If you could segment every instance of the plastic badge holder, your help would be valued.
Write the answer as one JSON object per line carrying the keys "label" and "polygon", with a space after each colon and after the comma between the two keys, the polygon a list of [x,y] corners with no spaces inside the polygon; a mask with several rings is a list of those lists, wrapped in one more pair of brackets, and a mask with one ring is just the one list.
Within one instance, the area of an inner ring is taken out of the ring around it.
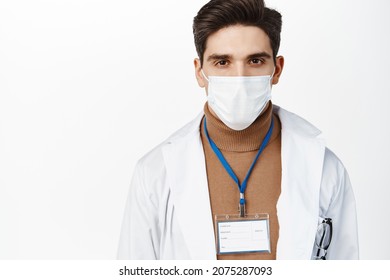
{"label": "plastic badge holder", "polygon": [[264,252],[271,253],[269,222],[269,215],[265,213],[259,214],[251,214],[241,218],[239,214],[223,215],[215,215],[215,222],[216,238],[217,254],[229,254],[252,253]]}

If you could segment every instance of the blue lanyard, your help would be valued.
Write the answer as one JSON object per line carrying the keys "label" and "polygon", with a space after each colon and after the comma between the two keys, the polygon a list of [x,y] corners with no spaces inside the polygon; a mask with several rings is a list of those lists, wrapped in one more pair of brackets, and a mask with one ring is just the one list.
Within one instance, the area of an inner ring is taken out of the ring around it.
{"label": "blue lanyard", "polygon": [[225,169],[233,180],[234,180],[238,187],[240,192],[240,200],[239,204],[240,208],[240,216],[243,217],[245,209],[245,201],[244,194],[247,186],[247,182],[256,162],[264,149],[269,142],[273,129],[273,119],[271,119],[271,124],[269,129],[264,139],[261,144],[259,151],[257,153],[255,158],[250,167],[244,180],[241,185],[236,175],[224,157],[219,149],[210,137],[208,133],[206,122],[206,117],[204,123],[204,129],[208,140],[211,147],[215,153]]}

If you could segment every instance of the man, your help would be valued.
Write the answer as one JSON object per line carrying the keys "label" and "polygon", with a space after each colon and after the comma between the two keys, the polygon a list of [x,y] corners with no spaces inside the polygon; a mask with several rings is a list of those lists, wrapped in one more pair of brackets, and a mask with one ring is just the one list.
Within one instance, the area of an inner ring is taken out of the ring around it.
{"label": "man", "polygon": [[277,56],[280,42],[281,16],[277,11],[265,7],[262,0],[212,0],[198,11],[193,26],[196,49],[199,57],[194,60],[196,78],[200,87],[205,87],[208,100],[201,114],[141,159],[137,164],[131,185],[123,222],[118,255],[122,259],[358,259],[358,247],[355,202],[347,172],[337,157],[325,146],[319,130],[303,119],[272,104],[271,100],[271,87],[278,83],[284,64],[283,56]]}

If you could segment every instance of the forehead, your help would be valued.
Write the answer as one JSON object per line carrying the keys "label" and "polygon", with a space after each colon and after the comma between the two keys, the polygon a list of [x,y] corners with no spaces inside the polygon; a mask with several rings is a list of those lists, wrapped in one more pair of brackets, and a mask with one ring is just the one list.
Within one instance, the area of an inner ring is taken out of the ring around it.
{"label": "forehead", "polygon": [[272,50],[269,37],[267,35],[261,28],[253,26],[234,25],[223,28],[212,34],[208,37],[204,54],[205,58],[209,55],[214,53],[223,54],[229,54],[233,56],[245,56],[251,53],[262,52],[267,52],[272,55]]}

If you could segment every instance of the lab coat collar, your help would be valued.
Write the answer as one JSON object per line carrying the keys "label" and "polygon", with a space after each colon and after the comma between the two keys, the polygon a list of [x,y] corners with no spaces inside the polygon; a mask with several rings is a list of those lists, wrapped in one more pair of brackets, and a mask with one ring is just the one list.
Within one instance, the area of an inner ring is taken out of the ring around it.
{"label": "lab coat collar", "polygon": [[[273,104],[273,111],[283,122],[283,129],[293,132],[304,137],[322,139],[322,132],[317,128],[313,125],[304,119],[297,115],[284,109],[277,105]],[[200,123],[204,115],[203,111],[199,113],[195,119],[173,134],[167,139],[169,143],[170,142],[183,138],[193,136],[193,133],[199,132]]]}

